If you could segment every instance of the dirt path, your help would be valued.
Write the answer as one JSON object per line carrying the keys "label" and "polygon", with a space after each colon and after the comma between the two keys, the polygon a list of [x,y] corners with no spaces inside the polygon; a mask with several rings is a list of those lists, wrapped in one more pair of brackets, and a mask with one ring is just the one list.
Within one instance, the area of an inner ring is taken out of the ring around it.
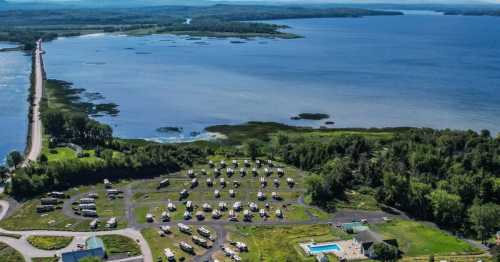
{"label": "dirt path", "polygon": [[35,162],[40,154],[42,147],[42,125],[40,117],[40,102],[42,97],[43,89],[43,78],[42,59],[41,40],[37,40],[37,47],[35,51],[35,91],[33,99],[32,116],[31,123],[30,146],[29,151],[26,157],[26,160],[23,165],[27,165],[31,161]]}

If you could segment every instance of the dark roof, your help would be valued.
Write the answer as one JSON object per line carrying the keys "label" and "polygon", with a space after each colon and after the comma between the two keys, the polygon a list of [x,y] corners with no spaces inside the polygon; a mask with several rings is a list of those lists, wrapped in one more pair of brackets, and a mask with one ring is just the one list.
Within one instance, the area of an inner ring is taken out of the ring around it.
{"label": "dark roof", "polygon": [[105,254],[104,250],[100,247],[98,248],[83,250],[81,250],[63,253],[62,254],[62,261],[65,262],[77,262],[81,259],[87,257],[95,257],[104,258]]}

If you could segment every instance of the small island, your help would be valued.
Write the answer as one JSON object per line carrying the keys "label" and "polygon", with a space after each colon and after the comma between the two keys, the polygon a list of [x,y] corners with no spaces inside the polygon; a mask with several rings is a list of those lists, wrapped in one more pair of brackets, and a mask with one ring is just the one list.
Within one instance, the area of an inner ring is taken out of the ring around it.
{"label": "small island", "polygon": [[323,113],[301,113],[296,116],[292,116],[291,119],[292,120],[321,120],[330,118],[330,115]]}
{"label": "small island", "polygon": [[164,126],[166,127],[160,127],[156,129],[157,132],[164,133],[169,133],[173,132],[176,133],[181,133],[183,129],[182,127]]}

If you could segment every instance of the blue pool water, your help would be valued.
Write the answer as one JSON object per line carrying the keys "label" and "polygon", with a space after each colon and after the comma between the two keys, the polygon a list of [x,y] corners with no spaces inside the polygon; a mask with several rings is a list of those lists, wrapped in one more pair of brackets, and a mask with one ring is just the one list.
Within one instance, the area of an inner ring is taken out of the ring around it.
{"label": "blue pool water", "polygon": [[327,253],[332,252],[337,252],[341,250],[338,244],[324,244],[322,245],[309,245],[308,248],[311,254]]}

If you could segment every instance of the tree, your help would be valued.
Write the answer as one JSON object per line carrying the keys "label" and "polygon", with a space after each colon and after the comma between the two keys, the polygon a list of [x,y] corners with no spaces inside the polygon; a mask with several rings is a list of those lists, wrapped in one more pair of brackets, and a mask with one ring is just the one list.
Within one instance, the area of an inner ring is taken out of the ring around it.
{"label": "tree", "polygon": [[20,152],[16,151],[11,151],[7,157],[7,163],[9,167],[13,167],[15,168],[24,161],[24,157]]}
{"label": "tree", "polygon": [[471,228],[476,232],[478,239],[484,242],[487,239],[495,232],[500,228],[500,205],[492,203],[488,203],[483,205],[477,204],[472,205],[468,212],[469,217],[469,221],[472,225]]}
{"label": "tree", "polygon": [[0,165],[0,178],[2,182],[5,181],[6,177],[7,179],[8,171],[9,171],[8,168],[2,165]]}
{"label": "tree", "polygon": [[373,245],[373,247],[374,253],[377,259],[384,261],[396,261],[396,260],[398,256],[398,249],[395,247],[391,245],[381,242],[382,243],[377,243]]}
{"label": "tree", "polygon": [[259,142],[255,139],[249,139],[245,144],[245,150],[247,155],[253,160],[255,160],[257,157],[259,153]]}
{"label": "tree", "polygon": [[441,189],[437,189],[430,194],[430,198],[432,206],[433,212],[434,217],[437,223],[444,226],[452,227],[456,227],[460,225],[464,216],[463,211],[463,207],[460,196],[453,194],[451,194]]}

